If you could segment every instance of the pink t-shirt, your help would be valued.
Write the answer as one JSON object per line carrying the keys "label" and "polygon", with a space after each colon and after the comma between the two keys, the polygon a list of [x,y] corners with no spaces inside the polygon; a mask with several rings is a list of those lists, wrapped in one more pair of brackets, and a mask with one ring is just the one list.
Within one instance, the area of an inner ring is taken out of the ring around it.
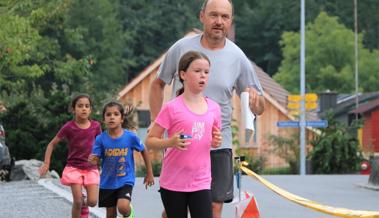
{"label": "pink t-shirt", "polygon": [[169,148],[165,151],[160,178],[160,185],[162,188],[174,191],[190,192],[207,189],[210,189],[211,181],[211,174],[210,151],[212,136],[212,126],[220,128],[221,120],[221,113],[219,105],[215,102],[206,97],[208,108],[207,113],[201,114],[194,114],[185,104],[181,95],[165,104],[155,120],[157,124],[166,129],[169,137],[178,132],[184,129],[184,134],[191,135],[193,139],[190,139],[191,144],[187,146],[187,150],[180,150],[176,148]]}
{"label": "pink t-shirt", "polygon": [[92,165],[88,162],[88,158],[92,151],[92,149],[95,139],[95,137],[101,133],[101,127],[99,122],[92,120],[89,128],[85,129],[80,128],[76,125],[75,121],[71,120],[66,123],[59,131],[56,136],[61,139],[66,139],[68,143],[68,156],[66,165],[69,166],[76,167],[82,169],[88,169],[97,168],[97,166]]}

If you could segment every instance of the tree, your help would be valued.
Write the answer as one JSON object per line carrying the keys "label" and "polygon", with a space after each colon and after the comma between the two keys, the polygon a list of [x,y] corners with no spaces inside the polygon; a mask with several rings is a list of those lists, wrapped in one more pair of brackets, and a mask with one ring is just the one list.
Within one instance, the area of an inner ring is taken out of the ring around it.
{"label": "tree", "polygon": [[[53,138],[59,129],[66,121],[71,119],[72,115],[68,111],[70,96],[65,92],[53,89],[50,98],[45,98],[42,90],[40,89],[33,92],[31,95],[20,92],[12,94],[8,96],[3,96],[8,103],[6,112],[0,113],[0,120],[3,122],[7,132],[7,137],[6,139],[11,155],[17,159],[32,159],[34,158],[43,160],[45,149],[50,140]],[[67,149],[66,146],[61,146],[65,143],[61,143],[54,152],[52,164],[52,168],[60,172],[63,168],[65,162]]]}
{"label": "tree", "polygon": [[[236,38],[236,42],[245,52],[249,58],[257,63],[266,72],[270,75],[276,74],[283,56],[279,43],[282,33],[288,31],[300,31],[300,1],[284,0],[279,1],[275,0],[237,0],[233,2],[235,8]],[[354,30],[353,1],[317,0],[307,0],[305,4],[305,10],[306,22],[311,22],[323,11],[333,16],[339,17],[340,22],[346,26],[349,30]],[[379,1],[373,0],[367,0],[365,1],[359,1],[358,8],[358,22],[359,30],[363,35],[363,43],[365,47],[371,49],[379,49],[379,27],[377,24],[379,21]]]}
{"label": "tree", "polygon": [[130,70],[131,78],[134,76],[158,57],[174,43],[179,38],[183,37],[186,32],[190,31],[195,27],[199,28],[200,24],[198,17],[202,0],[195,0],[191,1],[181,0],[131,0],[127,1],[115,1],[119,6],[119,12],[124,31],[127,35],[127,44],[124,55],[124,58],[129,60],[131,65]]}
{"label": "tree", "polygon": [[[338,22],[338,18],[329,16],[323,12],[313,22],[306,25],[306,61],[306,86],[308,92],[319,92],[327,89],[340,92],[351,92],[354,88],[354,33]],[[289,91],[294,93],[299,92],[299,67],[300,35],[296,32],[284,32],[281,43],[284,57],[278,72],[273,78],[284,86]],[[362,36],[360,35],[359,45],[360,87],[362,92],[375,91],[379,89],[373,84],[379,83],[379,50],[370,51],[362,46]]]}
{"label": "tree", "polygon": [[269,138],[270,141],[273,146],[273,150],[278,156],[282,158],[288,163],[290,167],[291,173],[296,174],[299,172],[300,154],[299,138],[299,134],[298,132],[293,134],[289,137],[285,137],[274,135],[270,135]]}
{"label": "tree", "polygon": [[[363,43],[366,48],[370,49],[379,49],[379,26],[377,25],[379,22],[379,14],[376,12],[379,11],[379,2],[375,0],[368,0],[364,1],[358,1],[357,7],[358,17],[358,30],[363,33]],[[352,30],[354,30],[354,5],[353,1],[346,1],[324,0],[313,0],[318,6],[318,14],[320,11],[324,11],[334,16],[338,16],[340,21],[347,27]]]}
{"label": "tree", "polygon": [[[76,59],[80,59],[87,57],[92,64],[91,72],[88,76],[89,82],[86,83],[87,89],[86,91],[96,96],[96,99],[101,99],[115,95],[109,93],[116,93],[128,80],[129,71],[131,66],[126,58],[124,58],[124,52],[128,47],[128,34],[123,32],[122,25],[117,9],[119,5],[113,4],[108,0],[88,1],[79,0],[81,1],[72,1],[68,6],[67,11],[64,15],[63,28],[58,30],[62,54],[69,54]],[[87,13],[82,13],[84,8]]]}
{"label": "tree", "polygon": [[41,66],[29,62],[38,52],[38,44],[41,39],[41,37],[35,29],[31,25],[27,19],[17,16],[13,16],[6,14],[1,14],[0,17],[0,40],[0,84],[1,90],[9,93],[15,90],[23,88],[28,80],[34,80],[44,74]]}
{"label": "tree", "polygon": [[81,84],[88,77],[89,69],[89,65],[86,57],[75,59],[72,54],[62,52],[59,37],[62,30],[62,18],[67,9],[70,1],[61,1],[57,0],[53,1],[44,0],[36,1],[27,0],[13,1],[10,0],[1,8],[6,11],[0,15],[0,23],[2,27],[0,31],[1,44],[0,45],[0,51],[2,58],[0,58],[1,77],[0,82],[1,88],[1,92],[7,94],[22,90],[26,93],[32,93],[35,87],[41,87],[45,93],[49,93],[53,83],[70,87],[77,83]]}
{"label": "tree", "polygon": [[348,126],[333,119],[333,114],[329,111],[326,117],[328,121],[328,127],[324,129],[320,129],[321,134],[317,136],[310,142],[313,148],[309,155],[312,165],[312,172],[317,174],[352,173],[358,171],[362,158],[359,149],[358,141],[352,133],[358,123]]}
{"label": "tree", "polygon": [[272,0],[268,0],[264,1],[235,1],[235,7],[236,43],[246,52],[247,56],[259,66],[263,68],[269,75],[273,75],[279,67],[282,56],[279,43],[280,37],[283,31],[295,31],[299,29],[300,6],[298,1],[284,0],[280,1]]}
{"label": "tree", "polygon": [[[61,38],[63,30],[63,18],[70,1],[28,0],[10,1],[1,4],[0,24],[2,27],[0,31],[0,96],[6,107],[6,112],[0,114],[0,118],[7,131],[7,142],[11,155],[19,159],[42,158],[45,146],[58,130],[63,121],[67,121],[71,116],[67,111],[69,98],[74,87],[78,91],[85,90],[84,82],[88,81],[91,65],[88,58],[84,56],[77,58],[71,53],[66,52],[62,49]],[[56,153],[57,162],[55,167],[59,171],[64,164],[66,147],[62,146]],[[83,86],[75,86],[79,83]]]}

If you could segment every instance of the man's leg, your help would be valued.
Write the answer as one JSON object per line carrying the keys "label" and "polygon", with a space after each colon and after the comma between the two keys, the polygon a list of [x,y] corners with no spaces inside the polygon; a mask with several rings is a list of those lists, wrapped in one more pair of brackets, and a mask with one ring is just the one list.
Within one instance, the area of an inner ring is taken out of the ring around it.
{"label": "man's leg", "polygon": [[221,218],[222,213],[223,203],[219,202],[213,202],[212,205],[212,212],[213,218]]}
{"label": "man's leg", "polygon": [[164,218],[168,218],[165,210],[163,210],[162,213],[161,217]]}

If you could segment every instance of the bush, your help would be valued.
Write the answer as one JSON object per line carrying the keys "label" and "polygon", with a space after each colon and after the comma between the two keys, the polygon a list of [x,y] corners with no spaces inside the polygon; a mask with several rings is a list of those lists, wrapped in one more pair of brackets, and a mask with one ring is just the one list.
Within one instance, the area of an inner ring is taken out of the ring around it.
{"label": "bush", "polygon": [[294,174],[292,169],[289,167],[279,167],[277,168],[268,168],[263,170],[262,173],[264,175],[283,175]]}
{"label": "bush", "polygon": [[294,133],[289,137],[288,138],[280,136],[272,135],[269,136],[269,140],[273,146],[273,152],[283,159],[289,164],[290,174],[296,174],[299,172],[300,152],[299,139],[299,135],[298,133]]}
{"label": "bush", "polygon": [[[246,149],[237,148],[236,151],[236,156],[243,156],[245,157],[245,161],[249,164],[246,167],[250,169],[256,173],[259,174],[262,172],[266,158],[263,156],[259,156],[250,152]],[[236,172],[238,169],[238,167],[235,163],[234,165],[234,171]]]}
{"label": "bush", "polygon": [[327,115],[328,123],[328,127],[320,130],[321,134],[315,137],[311,142],[313,149],[310,154],[310,158],[312,162],[312,172],[316,174],[350,173],[354,173],[358,171],[362,158],[359,148],[359,143],[352,133],[357,127],[359,123],[353,123],[350,127],[333,119],[332,120],[333,114],[329,112]]}
{"label": "bush", "polygon": [[[30,94],[20,93],[13,96],[1,96],[7,98],[7,110],[0,114],[0,119],[6,129],[7,141],[11,155],[17,160],[26,159],[35,159],[44,160],[45,150],[48,144],[57,133],[64,123],[72,119],[73,115],[68,110],[70,102],[70,93],[61,90],[53,89],[47,97],[39,90],[37,89]],[[55,148],[51,160],[50,169],[54,169],[59,173],[61,173],[66,163],[67,155],[67,142],[60,142]],[[99,117],[93,110],[92,118]]]}
{"label": "bush", "polygon": [[[152,163],[153,174],[155,177],[159,177],[160,176],[161,168],[161,162],[159,161],[155,161],[153,162]],[[141,166],[137,168],[136,173],[136,177],[145,177],[146,175],[146,167],[141,165]]]}

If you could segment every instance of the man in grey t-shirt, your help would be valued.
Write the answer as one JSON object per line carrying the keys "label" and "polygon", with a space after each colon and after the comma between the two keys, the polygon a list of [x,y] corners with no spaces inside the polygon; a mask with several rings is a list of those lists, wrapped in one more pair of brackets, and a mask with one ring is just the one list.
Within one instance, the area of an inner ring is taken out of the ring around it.
{"label": "man in grey t-shirt", "polygon": [[[251,63],[241,49],[231,41],[225,37],[232,23],[232,4],[230,0],[205,0],[200,15],[200,20],[203,24],[203,33],[197,35],[184,38],[178,41],[169,49],[159,70],[157,78],[152,82],[149,99],[151,114],[151,120],[154,121],[163,103],[163,92],[165,85],[174,82],[174,92],[180,88],[177,69],[180,57],[189,50],[193,50],[201,52],[207,55],[211,62],[210,69],[209,81],[204,93],[208,97],[220,104],[222,112],[222,143],[220,147],[211,151],[212,171],[212,180],[213,218],[217,218],[221,217],[222,207],[224,202],[230,202],[233,198],[233,172],[232,149],[231,119],[232,115],[232,96],[235,89],[238,95],[243,91],[249,91],[249,100],[251,111],[257,115],[263,114],[264,108],[264,102],[263,91],[253,67]],[[221,134],[216,131],[213,136]]]}

